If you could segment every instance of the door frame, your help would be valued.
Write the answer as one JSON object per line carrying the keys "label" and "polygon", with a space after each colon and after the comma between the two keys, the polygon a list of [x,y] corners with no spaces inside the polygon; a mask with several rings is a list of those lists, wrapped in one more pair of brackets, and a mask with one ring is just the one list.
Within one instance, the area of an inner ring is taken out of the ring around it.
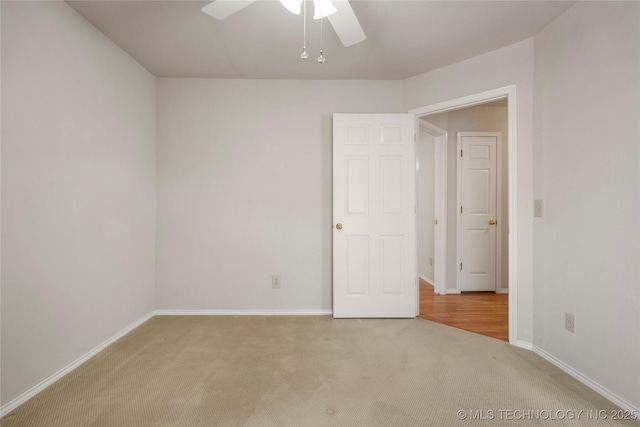
{"label": "door frame", "polygon": [[[457,132],[457,153],[461,152],[462,146],[461,138],[464,136],[496,136],[496,219],[497,223],[496,232],[495,255],[495,284],[494,291],[497,293],[503,293],[501,276],[502,256],[501,240],[502,236],[501,230],[502,226],[502,132]],[[457,264],[461,264],[462,250],[462,215],[458,209],[456,210],[457,218],[456,225],[457,245],[456,252],[457,260]],[[456,154],[457,164],[457,188],[456,192],[457,196],[457,206],[462,206],[462,157]],[[456,288],[458,293],[462,292],[461,285],[461,271],[458,267],[456,270]]]}
{"label": "door frame", "polygon": [[516,84],[453,99],[409,110],[409,112],[415,115],[417,123],[423,117],[430,115],[482,104],[507,98],[508,120],[508,203],[509,207],[508,222],[509,234],[508,238],[509,304],[508,310],[509,324],[509,340],[511,344],[517,345],[518,303],[518,253],[517,249],[518,235],[518,214],[517,203],[518,199],[517,166],[517,137]]}
{"label": "door frame", "polygon": [[[446,271],[447,259],[447,173],[448,131],[441,128],[424,119],[416,119],[417,125],[416,161],[418,160],[417,151],[420,140],[420,129],[435,137],[434,152],[434,219],[438,221],[439,233],[434,232],[434,275],[433,279],[434,291],[437,294],[445,295],[447,291]],[[418,171],[416,168],[416,191],[418,191],[419,184],[418,179]],[[419,287],[418,285],[417,312],[419,316]],[[416,205],[418,195],[416,193]]]}

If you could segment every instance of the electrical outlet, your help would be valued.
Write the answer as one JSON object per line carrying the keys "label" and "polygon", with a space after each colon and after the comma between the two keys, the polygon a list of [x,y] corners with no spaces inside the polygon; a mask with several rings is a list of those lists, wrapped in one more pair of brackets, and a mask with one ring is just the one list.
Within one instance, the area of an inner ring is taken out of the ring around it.
{"label": "electrical outlet", "polygon": [[280,289],[281,287],[281,279],[279,275],[273,275],[272,278],[272,288],[275,289]]}
{"label": "electrical outlet", "polygon": [[565,315],[565,329],[571,333],[575,333],[575,317],[573,314],[566,312]]}

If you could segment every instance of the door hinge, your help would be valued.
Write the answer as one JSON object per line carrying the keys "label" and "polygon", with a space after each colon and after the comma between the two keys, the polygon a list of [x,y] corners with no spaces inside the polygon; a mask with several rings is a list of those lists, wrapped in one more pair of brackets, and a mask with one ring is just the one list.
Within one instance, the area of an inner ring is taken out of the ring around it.
{"label": "door hinge", "polygon": [[463,157],[463,151],[461,148],[461,157]]}
{"label": "door hinge", "polygon": [[463,268],[463,264],[461,262],[460,264],[460,270],[464,269]]}
{"label": "door hinge", "polygon": [[463,212],[463,208],[461,205],[460,210],[461,215]]}

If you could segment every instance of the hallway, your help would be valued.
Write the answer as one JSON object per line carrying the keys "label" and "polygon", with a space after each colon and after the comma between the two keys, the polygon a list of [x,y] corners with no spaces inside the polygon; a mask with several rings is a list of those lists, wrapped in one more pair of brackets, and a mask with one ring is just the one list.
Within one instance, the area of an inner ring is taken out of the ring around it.
{"label": "hallway", "polygon": [[493,292],[468,292],[460,294],[436,295],[432,285],[420,278],[420,313],[419,317],[505,341],[508,341],[508,294],[497,294]]}

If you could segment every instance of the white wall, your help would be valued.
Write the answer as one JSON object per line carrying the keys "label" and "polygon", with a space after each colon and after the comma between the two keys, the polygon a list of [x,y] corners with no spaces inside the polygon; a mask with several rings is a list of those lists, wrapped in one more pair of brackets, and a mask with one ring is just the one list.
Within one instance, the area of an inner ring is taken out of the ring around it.
{"label": "white wall", "polygon": [[73,361],[154,309],[155,157],[155,78],[63,2],[2,2],[2,227],[2,342],[2,400],[4,404]]}
{"label": "white wall", "polygon": [[[157,305],[159,309],[260,310],[286,310],[307,311],[330,310],[332,306],[332,122],[331,113],[368,112],[402,112],[402,81],[308,81],[272,80],[158,79],[158,169]],[[281,275],[282,289],[271,289],[271,274]]]}
{"label": "white wall", "polygon": [[[623,400],[640,409],[640,107],[640,2],[579,2],[535,37],[536,141],[543,146],[536,153],[536,198],[545,199],[544,218],[536,218],[536,228],[535,334],[534,343],[540,348],[594,381]],[[565,312],[574,313],[576,320],[576,334],[564,330]]]}
{"label": "white wall", "polygon": [[426,106],[497,88],[515,84],[517,93],[517,170],[518,260],[517,268],[518,288],[518,308],[517,339],[524,342],[532,342],[533,332],[532,290],[533,264],[533,222],[532,218],[533,200],[533,163],[532,158],[533,148],[532,131],[533,83],[533,38],[461,62],[404,80],[404,105],[407,110]]}
{"label": "white wall", "polygon": [[[1,195],[2,181],[2,160],[1,156],[2,138],[1,126],[2,108],[2,102],[0,101],[0,236],[2,235],[2,199]],[[0,238],[0,364],[1,366],[2,344],[1,336],[2,324],[1,306],[2,296],[2,288],[1,284],[2,270],[2,250],[1,252],[2,244],[2,239]],[[1,65],[2,51],[2,8],[0,3],[0,100],[2,99],[2,69]],[[3,402],[2,398],[3,394],[1,384],[0,385],[0,408]],[[2,369],[0,365],[0,382],[1,382],[2,373],[1,372]]]}

